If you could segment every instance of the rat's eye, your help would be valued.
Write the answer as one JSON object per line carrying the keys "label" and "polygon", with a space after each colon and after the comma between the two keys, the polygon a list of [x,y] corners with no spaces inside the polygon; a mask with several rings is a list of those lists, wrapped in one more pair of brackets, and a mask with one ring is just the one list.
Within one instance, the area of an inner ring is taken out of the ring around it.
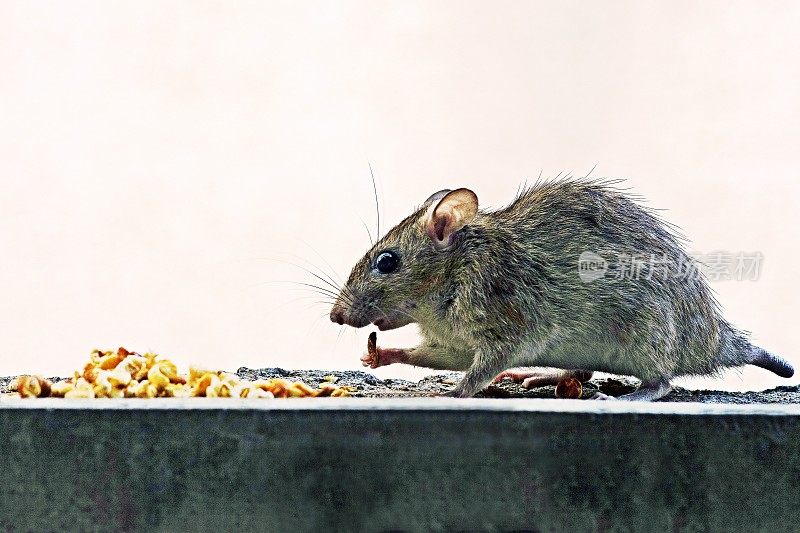
{"label": "rat's eye", "polygon": [[381,274],[387,274],[396,270],[399,264],[399,258],[396,253],[389,251],[384,251],[379,254],[375,262],[375,267]]}

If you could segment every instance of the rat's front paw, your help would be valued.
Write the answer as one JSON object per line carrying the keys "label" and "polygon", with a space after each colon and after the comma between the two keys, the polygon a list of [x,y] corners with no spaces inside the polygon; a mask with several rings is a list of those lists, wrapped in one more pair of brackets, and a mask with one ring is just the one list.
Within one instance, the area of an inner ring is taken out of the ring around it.
{"label": "rat's front paw", "polygon": [[360,359],[362,363],[362,366],[367,367],[374,369],[381,366],[380,360],[376,352],[375,354],[370,353],[366,353],[362,355]]}
{"label": "rat's front paw", "polygon": [[363,366],[375,369],[376,368],[396,363],[404,363],[408,362],[408,353],[405,349],[385,348],[377,348],[376,346],[374,350],[370,349],[366,354],[362,355],[360,359]]}

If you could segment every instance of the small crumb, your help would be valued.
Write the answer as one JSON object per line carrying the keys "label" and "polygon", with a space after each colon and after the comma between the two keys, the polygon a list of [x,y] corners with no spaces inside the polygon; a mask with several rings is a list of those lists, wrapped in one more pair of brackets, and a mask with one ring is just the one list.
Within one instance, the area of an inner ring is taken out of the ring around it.
{"label": "small crumb", "polygon": [[580,381],[573,377],[572,377],[559,381],[555,389],[555,395],[557,398],[578,399],[582,396],[582,386]]}

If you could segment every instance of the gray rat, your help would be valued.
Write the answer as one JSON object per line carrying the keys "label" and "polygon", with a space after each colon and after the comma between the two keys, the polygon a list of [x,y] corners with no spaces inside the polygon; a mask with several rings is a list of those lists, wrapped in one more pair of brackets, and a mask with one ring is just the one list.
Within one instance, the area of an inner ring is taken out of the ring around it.
{"label": "gray rat", "polygon": [[[382,331],[417,322],[424,342],[411,349],[378,349],[378,357],[368,354],[361,358],[366,366],[400,363],[467,372],[448,396],[471,397],[497,377],[525,378],[524,386],[540,386],[573,376],[585,382],[594,370],[633,376],[643,381],[638,391],[619,397],[625,400],[655,400],[671,391],[670,378],[685,375],[713,375],[725,368],[753,364],[788,378],[794,374],[791,364],[750,343],[746,334],[724,320],[710,288],[685,251],[682,237],[648,208],[642,207],[610,181],[576,179],[541,181],[521,192],[508,207],[491,211],[479,210],[477,194],[466,188],[439,191],[379,240],[355,265],[330,312],[331,321],[359,328],[373,323]],[[507,369],[527,366],[560,368],[558,372],[514,372]],[[583,271],[578,268],[581,261],[590,263]]]}

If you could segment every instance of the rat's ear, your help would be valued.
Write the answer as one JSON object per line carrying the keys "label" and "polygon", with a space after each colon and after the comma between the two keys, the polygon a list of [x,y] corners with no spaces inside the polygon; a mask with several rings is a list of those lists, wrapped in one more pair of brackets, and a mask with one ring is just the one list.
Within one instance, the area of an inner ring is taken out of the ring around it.
{"label": "rat's ear", "polygon": [[446,195],[451,192],[451,189],[443,189],[431,195],[423,204],[423,206],[428,206],[433,203],[442,199]]}
{"label": "rat's ear", "polygon": [[432,204],[426,215],[425,228],[435,247],[440,250],[447,248],[451,243],[451,239],[456,233],[473,220],[478,210],[478,198],[474,192],[464,187],[453,191],[441,191],[431,197]]}

